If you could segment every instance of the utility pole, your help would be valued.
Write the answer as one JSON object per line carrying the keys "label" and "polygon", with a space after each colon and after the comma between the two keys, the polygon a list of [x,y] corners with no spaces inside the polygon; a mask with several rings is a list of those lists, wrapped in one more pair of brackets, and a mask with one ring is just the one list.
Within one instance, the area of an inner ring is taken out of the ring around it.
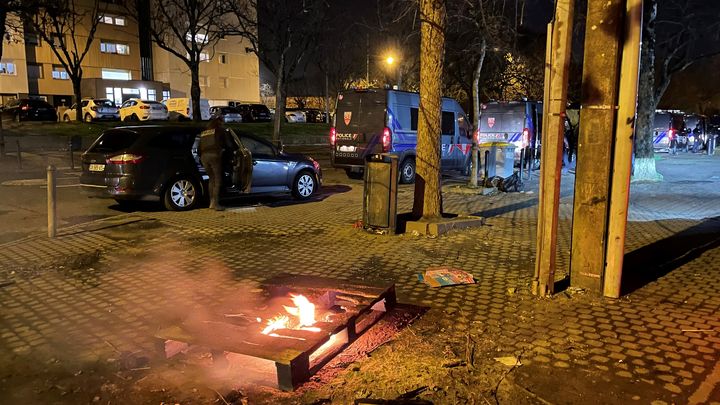
{"label": "utility pole", "polygon": [[581,96],[580,128],[578,140],[578,157],[576,172],[572,230],[571,265],[571,285],[598,294],[602,293],[605,258],[612,158],[617,103],[620,56],[620,36],[622,32],[622,20],[625,0],[588,1],[585,40],[585,52],[583,66],[583,92]]}
{"label": "utility pole", "polygon": [[574,10],[574,0],[557,0],[554,20],[549,27],[546,55],[545,96],[543,105],[545,122],[542,143],[539,205],[537,232],[537,248],[535,272],[532,288],[534,294],[544,296],[554,293],[554,278],[558,221],[558,214],[565,114]]}
{"label": "utility pole", "polygon": [[605,277],[603,289],[603,294],[608,297],[619,298],[621,291],[621,282],[625,243],[632,158],[638,90],[639,67],[643,4],[643,0],[626,0],[625,33],[623,43],[619,90],[619,96],[614,153],[608,222],[607,255],[605,263]]}

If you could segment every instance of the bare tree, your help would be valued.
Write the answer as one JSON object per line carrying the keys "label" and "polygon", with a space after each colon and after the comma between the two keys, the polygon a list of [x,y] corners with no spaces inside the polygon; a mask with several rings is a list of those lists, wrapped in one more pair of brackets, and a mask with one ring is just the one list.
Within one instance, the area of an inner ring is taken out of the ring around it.
{"label": "bare tree", "polygon": [[[479,128],[480,112],[480,88],[481,78],[488,50],[492,51],[493,57],[510,55],[514,48],[517,29],[517,24],[513,24],[513,11],[516,23],[521,9],[515,4],[508,5],[506,0],[454,0],[449,2],[448,23],[448,43],[449,71],[454,72],[459,84],[466,81],[462,79],[467,73],[468,68],[472,68],[472,85],[468,92],[472,96],[473,118],[473,133]],[[478,184],[478,152],[477,139],[473,136],[473,143],[469,185],[476,188]]]}
{"label": "bare tree", "polygon": [[[657,173],[655,166],[653,143],[654,136],[653,129],[655,112],[674,75],[685,70],[695,62],[720,54],[720,49],[717,44],[718,27],[717,14],[714,4],[700,0],[670,0],[662,3],[657,0],[645,0],[644,7],[643,40],[641,56],[635,150],[635,158],[634,180],[661,180],[662,176]],[[715,41],[710,41],[708,36],[715,34]]]}
{"label": "bare tree", "polygon": [[201,63],[213,57],[215,47],[224,35],[224,30],[228,22],[229,2],[224,0],[130,0],[125,4],[130,14],[136,18],[143,13],[149,13],[149,27],[141,27],[149,30],[152,40],[159,47],[181,60],[187,67],[190,73],[191,79],[190,91],[194,121],[199,122],[201,117],[200,99],[201,95],[199,70]]}
{"label": "bare tree", "polygon": [[431,219],[439,218],[442,213],[441,182],[440,175],[440,147],[442,87],[442,79],[444,64],[446,12],[445,0],[420,0],[421,36],[420,59],[420,98],[417,143],[417,174],[415,184],[413,215],[418,218]]}
{"label": "bare tree", "polygon": [[[99,0],[92,0],[85,6],[72,0],[22,0],[27,7],[23,13],[23,19],[26,25],[32,28],[41,39],[49,44],[51,50],[65,70],[72,83],[74,97],[78,104],[82,98],[81,91],[81,83],[83,76],[83,62],[93,43],[101,15],[104,9]],[[82,114],[77,114],[76,120],[82,122]]]}
{"label": "bare tree", "polygon": [[325,0],[239,0],[230,2],[234,18],[233,24],[225,27],[224,32],[228,35],[238,35],[248,39],[252,47],[251,49],[265,66],[275,77],[275,85],[276,107],[274,120],[273,139],[276,142],[280,140],[281,125],[284,121],[288,82],[294,75],[298,66],[304,66],[310,49],[317,45],[328,6]]}

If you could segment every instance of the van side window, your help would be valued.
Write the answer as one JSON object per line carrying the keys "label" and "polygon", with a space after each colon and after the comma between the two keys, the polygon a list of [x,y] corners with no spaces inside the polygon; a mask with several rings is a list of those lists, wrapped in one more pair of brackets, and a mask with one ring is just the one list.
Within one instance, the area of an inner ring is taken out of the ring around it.
{"label": "van side window", "polygon": [[454,113],[452,112],[443,111],[442,114],[441,127],[441,131],[442,135],[455,135],[455,122]]}
{"label": "van side window", "polygon": [[411,131],[417,131],[418,123],[418,108],[412,108],[410,109],[411,123]]}

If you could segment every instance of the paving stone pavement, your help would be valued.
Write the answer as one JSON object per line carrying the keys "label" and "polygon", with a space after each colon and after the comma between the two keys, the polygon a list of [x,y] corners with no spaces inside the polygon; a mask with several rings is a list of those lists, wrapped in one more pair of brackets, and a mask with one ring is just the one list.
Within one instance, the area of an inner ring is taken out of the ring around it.
{"label": "paving stone pavement", "polygon": [[[329,185],[316,201],[298,204],[275,198],[254,206],[240,205],[223,213],[202,209],[190,212],[139,212],[64,230],[59,238],[51,240],[38,236],[1,246],[0,255],[4,275],[16,282],[0,289],[0,346],[14,354],[0,359],[0,370],[10,369],[25,357],[62,359],[68,357],[101,363],[109,351],[132,352],[154,348],[153,335],[158,325],[219,300],[231,300],[273,276],[284,272],[375,281],[394,281],[400,302],[427,306],[455,317],[454,332],[463,333],[479,323],[498,333],[505,355],[523,355],[523,365],[561,369],[579,367],[600,374],[611,384],[620,380],[635,384],[637,390],[627,394],[642,403],[707,403],[720,400],[718,353],[720,349],[720,267],[720,246],[711,243],[668,273],[618,300],[606,300],[579,293],[561,293],[551,300],[534,298],[529,292],[534,260],[537,194],[501,194],[489,197],[444,193],[445,211],[487,216],[487,226],[456,232],[436,238],[372,235],[351,227],[361,216],[362,188]],[[626,249],[631,252],[704,225],[717,232],[716,220],[677,219],[629,223]],[[477,281],[476,285],[434,289],[418,282],[416,273],[432,266],[452,266],[471,272]],[[557,280],[568,274],[572,195],[566,190],[561,201]],[[399,195],[399,212],[410,210],[413,188],[402,186]]]}

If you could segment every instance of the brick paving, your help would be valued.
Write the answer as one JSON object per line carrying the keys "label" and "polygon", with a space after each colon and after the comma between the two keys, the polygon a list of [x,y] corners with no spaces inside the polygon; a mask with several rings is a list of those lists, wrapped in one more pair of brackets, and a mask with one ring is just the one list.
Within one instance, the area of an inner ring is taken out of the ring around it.
{"label": "brick paving", "polygon": [[[618,300],[606,300],[579,293],[560,293],[551,300],[534,298],[529,292],[534,260],[537,193],[474,196],[445,192],[444,201],[446,212],[479,214],[488,217],[487,226],[452,233],[433,239],[409,235],[391,236],[370,235],[351,226],[361,215],[361,186],[329,185],[317,201],[301,204],[271,198],[251,206],[241,205],[222,213],[202,209],[186,213],[166,212],[139,212],[64,230],[59,239],[51,240],[38,236],[1,246],[0,253],[4,275],[16,281],[0,290],[0,345],[14,354],[0,361],[0,370],[10,370],[25,359],[81,359],[100,364],[113,352],[152,351],[154,346],[153,332],[161,324],[214,301],[227,300],[277,274],[290,271],[299,274],[395,282],[400,302],[426,306],[453,316],[452,333],[465,333],[480,325],[497,333],[504,355],[523,355],[523,368],[583,369],[601,376],[609,385],[634,383],[626,396],[642,403],[720,403],[719,374],[720,329],[720,247],[712,243],[668,273]],[[718,232],[717,219],[691,219],[692,205],[685,207],[680,219],[652,220],[666,200],[649,197],[636,199],[628,229],[627,250],[631,252],[685,231],[692,235],[700,224]],[[432,266],[452,266],[471,272],[477,281],[476,285],[433,289],[417,281],[416,273]],[[566,185],[561,202],[557,279],[563,279],[568,272],[572,195]],[[413,188],[403,185],[399,195],[400,212],[409,210]],[[698,218],[720,215],[709,201],[698,205]],[[521,368],[519,378],[531,386],[534,376]],[[22,395],[0,384],[0,395]],[[543,397],[553,403],[552,389]],[[640,266],[632,272],[647,270]]]}

